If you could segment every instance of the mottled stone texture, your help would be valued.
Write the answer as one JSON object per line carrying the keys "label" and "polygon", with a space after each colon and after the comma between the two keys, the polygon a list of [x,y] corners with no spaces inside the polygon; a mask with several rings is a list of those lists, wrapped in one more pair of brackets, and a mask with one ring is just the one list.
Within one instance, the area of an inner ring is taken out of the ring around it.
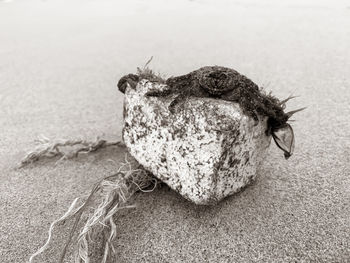
{"label": "mottled stone texture", "polygon": [[135,90],[129,86],[126,90],[124,104],[124,118],[123,139],[130,153],[136,160],[157,177],[186,198],[197,204],[213,204],[225,197],[239,191],[256,177],[257,168],[266,155],[266,151],[270,143],[271,137],[265,135],[266,125],[266,119],[260,121],[257,125],[251,118],[244,114],[238,104],[212,98],[189,98],[183,109],[174,114],[169,113],[168,106],[174,96],[166,98],[146,97],[145,93],[152,89],[163,89],[164,85],[142,80],[138,84]]}

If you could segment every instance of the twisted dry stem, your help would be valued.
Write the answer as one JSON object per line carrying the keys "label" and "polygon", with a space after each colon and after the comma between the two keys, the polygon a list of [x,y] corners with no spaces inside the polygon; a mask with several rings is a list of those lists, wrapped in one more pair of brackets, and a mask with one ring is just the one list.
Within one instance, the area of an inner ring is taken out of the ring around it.
{"label": "twisted dry stem", "polygon": [[80,139],[76,140],[63,140],[52,142],[48,139],[44,137],[37,141],[41,144],[33,151],[28,153],[21,161],[19,165],[19,169],[27,165],[35,162],[41,159],[50,158],[61,157],[61,159],[71,159],[76,157],[82,153],[87,153],[94,152],[102,148],[124,144],[120,141],[112,142],[105,141],[107,140],[97,138],[95,141],[89,141]]}

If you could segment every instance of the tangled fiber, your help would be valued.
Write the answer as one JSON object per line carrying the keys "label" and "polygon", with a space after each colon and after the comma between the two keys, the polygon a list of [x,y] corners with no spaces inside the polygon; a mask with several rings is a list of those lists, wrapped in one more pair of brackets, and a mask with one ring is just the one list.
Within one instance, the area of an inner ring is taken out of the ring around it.
{"label": "tangled fiber", "polygon": [[[158,180],[154,177],[135,161],[129,161],[126,157],[126,162],[122,165],[116,173],[101,180],[95,184],[87,198],[76,198],[70,206],[63,216],[51,223],[48,233],[48,239],[42,247],[30,257],[29,262],[34,262],[36,257],[44,252],[51,243],[52,240],[54,227],[60,224],[64,224],[68,221],[72,222],[72,228],[67,232],[69,233],[60,255],[58,262],[63,263],[68,250],[72,244],[73,235],[77,235],[77,240],[75,246],[75,263],[89,263],[91,259],[91,248],[94,242],[91,237],[95,232],[102,231],[103,233],[102,244],[99,245],[103,250],[101,263],[111,262],[116,252],[113,242],[117,235],[117,230],[116,217],[120,210],[133,208],[136,206],[127,204],[131,197],[138,191],[147,192],[153,191],[157,186]],[[28,154],[21,162],[20,167],[22,167],[43,158],[51,158],[57,156],[68,158],[76,157],[80,152],[91,152],[108,146],[120,144],[122,142],[108,142],[104,140],[98,140],[91,142],[80,140],[74,141],[68,140],[66,141],[56,142],[50,143],[46,140],[43,146]],[[79,146],[68,154],[58,147]]]}

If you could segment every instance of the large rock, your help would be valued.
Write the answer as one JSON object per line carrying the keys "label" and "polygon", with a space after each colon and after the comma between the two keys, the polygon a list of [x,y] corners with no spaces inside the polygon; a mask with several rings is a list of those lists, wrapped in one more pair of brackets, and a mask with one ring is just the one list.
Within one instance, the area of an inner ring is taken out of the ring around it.
{"label": "large rock", "polygon": [[266,151],[270,143],[271,136],[265,136],[266,124],[266,119],[262,120],[256,125],[253,119],[244,114],[240,106],[236,103],[210,98],[189,98],[183,109],[174,114],[169,113],[168,106],[174,96],[160,98],[154,97],[147,97],[143,94],[152,89],[163,89],[165,85],[142,80],[134,90],[130,86],[126,89],[124,103],[124,118],[123,139],[130,153],[136,160],[157,177],[186,198],[197,204],[213,204],[225,197],[239,191],[256,177],[257,168],[266,155]]}

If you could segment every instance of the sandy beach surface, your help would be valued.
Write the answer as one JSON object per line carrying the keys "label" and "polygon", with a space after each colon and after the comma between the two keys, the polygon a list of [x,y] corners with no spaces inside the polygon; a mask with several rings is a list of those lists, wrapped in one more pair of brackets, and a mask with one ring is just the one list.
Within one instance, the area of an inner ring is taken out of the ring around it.
{"label": "sandy beach surface", "polygon": [[[153,55],[152,68],[168,76],[182,74],[206,65],[220,65],[234,68],[282,99],[292,94],[301,96],[288,103],[288,110],[308,106],[307,110],[295,115],[293,126],[296,138],[295,154],[288,161],[284,160],[282,152],[273,144],[254,184],[238,194],[226,199],[214,207],[195,206],[166,187],[147,193],[138,193],[132,201],[138,208],[123,213],[117,220],[118,234],[115,244],[120,262],[350,262],[350,25],[350,4],[343,1],[223,1],[196,0],[190,1],[141,1],[83,0],[63,1],[6,0],[0,2],[0,262],[27,262],[30,256],[45,242],[50,223],[62,215],[75,197],[86,195],[97,180],[115,172],[124,158],[126,149],[117,147],[63,162],[41,161],[22,169],[14,169],[24,155],[35,147],[35,141],[41,134],[53,140],[85,138],[92,140],[98,135],[111,140],[121,139],[122,102],[124,97],[116,90],[116,83],[123,74],[133,72]],[[57,262],[59,246],[52,245],[45,254],[33,262]],[[65,241],[64,233],[56,232],[53,244],[61,244]]]}

